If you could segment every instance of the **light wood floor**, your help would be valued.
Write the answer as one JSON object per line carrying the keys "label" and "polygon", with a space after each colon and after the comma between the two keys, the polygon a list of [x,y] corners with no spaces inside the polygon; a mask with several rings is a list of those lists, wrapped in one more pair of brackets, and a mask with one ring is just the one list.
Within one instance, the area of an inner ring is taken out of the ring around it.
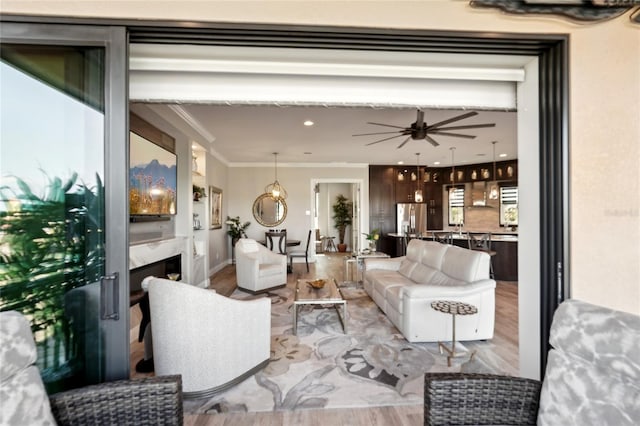
{"label": "light wood floor", "polygon": [[[248,425],[350,425],[381,425],[390,426],[419,425],[423,424],[423,405],[400,406],[353,409],[302,410],[279,412],[240,413],[202,415],[185,415],[185,426]],[[518,290],[516,282],[498,282],[496,290],[496,323],[494,337],[492,341],[494,354],[501,364],[500,367],[509,374],[518,375]],[[316,264],[310,264],[310,270],[307,274],[305,264],[294,263],[293,273],[288,275],[288,284],[294,284],[297,279],[320,277],[334,277],[340,281],[344,275],[344,253],[329,253],[318,257]],[[236,289],[235,272],[235,265],[229,265],[211,277],[210,287],[225,295],[229,295]],[[135,364],[143,355],[142,345],[134,341],[131,348],[131,377],[142,377],[150,375],[135,373]],[[473,342],[465,342],[465,345],[472,349]]]}

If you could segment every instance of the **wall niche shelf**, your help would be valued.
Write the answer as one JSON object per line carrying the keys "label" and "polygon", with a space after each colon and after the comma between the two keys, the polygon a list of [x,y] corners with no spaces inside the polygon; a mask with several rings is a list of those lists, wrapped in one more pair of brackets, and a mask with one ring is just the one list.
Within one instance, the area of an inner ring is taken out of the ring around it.
{"label": "wall niche shelf", "polygon": [[[193,225],[191,228],[194,250],[192,264],[192,270],[193,284],[202,287],[208,287],[208,232],[201,232],[206,230],[206,224],[210,222],[208,207],[209,199],[206,195],[196,199],[191,199]],[[206,172],[207,168],[206,157],[206,150],[201,146],[196,143],[192,143],[191,147],[192,163],[192,186],[196,186],[204,189],[208,188]],[[201,226],[195,226],[197,220]]]}

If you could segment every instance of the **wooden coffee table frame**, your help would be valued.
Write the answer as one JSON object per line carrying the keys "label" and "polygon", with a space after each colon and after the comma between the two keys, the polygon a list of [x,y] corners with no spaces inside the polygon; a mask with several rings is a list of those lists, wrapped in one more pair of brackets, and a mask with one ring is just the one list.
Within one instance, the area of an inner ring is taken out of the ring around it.
{"label": "wooden coffee table frame", "polygon": [[328,280],[324,287],[318,290],[314,289],[306,283],[307,279],[299,279],[296,284],[294,301],[293,306],[293,334],[297,336],[297,329],[298,309],[304,305],[330,305],[335,308],[343,328],[344,333],[347,334],[347,303],[342,294],[341,290],[334,279]]}

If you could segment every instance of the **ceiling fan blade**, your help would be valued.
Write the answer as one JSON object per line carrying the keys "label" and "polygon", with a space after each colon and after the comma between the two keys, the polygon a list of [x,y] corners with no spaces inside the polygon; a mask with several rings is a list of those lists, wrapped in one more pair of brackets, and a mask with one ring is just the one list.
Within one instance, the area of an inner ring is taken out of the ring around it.
{"label": "ceiling fan blade", "polygon": [[487,123],[485,124],[476,124],[459,126],[443,127],[432,128],[431,130],[456,130],[467,129],[480,128],[495,127],[495,123]]}
{"label": "ceiling fan blade", "polygon": [[474,111],[472,111],[466,113],[437,123],[427,126],[427,130],[428,129],[436,127],[456,121],[457,121],[470,117],[477,115],[478,113]]}
{"label": "ceiling fan blade", "polygon": [[369,143],[368,142],[365,146],[373,145],[374,144],[388,140],[399,137],[406,135],[406,133],[405,133],[398,135],[394,136],[379,140]]}
{"label": "ceiling fan blade", "polygon": [[433,131],[428,133],[442,135],[446,136],[457,137],[458,137],[470,139],[473,139],[477,137],[474,135],[469,135],[453,133],[436,131]]}
{"label": "ceiling fan blade", "polygon": [[428,135],[425,135],[425,140],[431,144],[435,147],[439,146],[439,143],[437,142],[432,138]]}
{"label": "ceiling fan blade", "polygon": [[394,134],[402,133],[402,131],[393,131],[389,132],[377,132],[373,133],[355,134],[351,135],[354,136],[361,136],[376,135],[385,134],[389,134],[396,133]]}
{"label": "ceiling fan blade", "polygon": [[390,127],[402,129],[405,129],[406,131],[406,127],[402,126],[398,126],[381,123],[371,122],[367,122],[367,124],[371,124],[376,125]]}
{"label": "ceiling fan blade", "polygon": [[411,138],[411,136],[410,136],[402,142],[397,148],[398,149],[402,148]]}

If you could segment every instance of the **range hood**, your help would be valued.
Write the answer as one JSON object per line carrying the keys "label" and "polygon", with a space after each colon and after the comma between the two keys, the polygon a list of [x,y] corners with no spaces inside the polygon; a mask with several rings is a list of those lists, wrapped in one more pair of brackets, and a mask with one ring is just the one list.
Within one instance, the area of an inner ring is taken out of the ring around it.
{"label": "range hood", "polygon": [[471,185],[471,200],[472,204],[468,207],[469,209],[480,208],[495,208],[492,206],[487,204],[487,195],[488,191],[486,182],[473,182]]}

